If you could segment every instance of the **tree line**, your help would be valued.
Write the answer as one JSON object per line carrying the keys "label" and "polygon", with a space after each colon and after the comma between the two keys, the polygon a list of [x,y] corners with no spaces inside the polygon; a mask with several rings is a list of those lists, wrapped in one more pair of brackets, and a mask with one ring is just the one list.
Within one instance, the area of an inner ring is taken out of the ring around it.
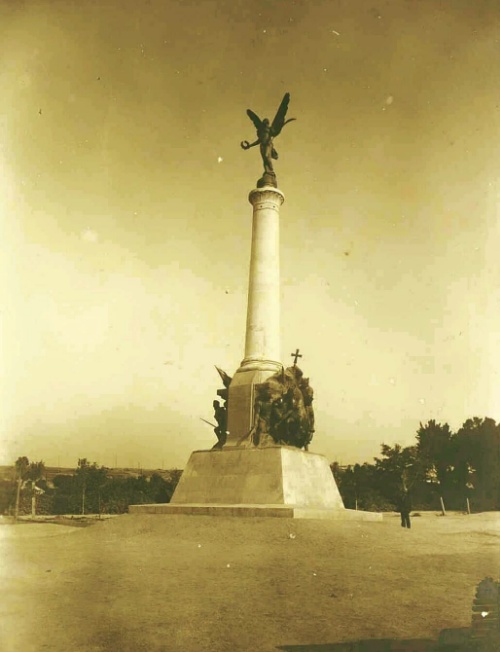
{"label": "tree line", "polygon": [[49,483],[47,479],[47,470],[43,461],[32,462],[26,457],[21,457],[16,460],[12,479],[4,479],[0,484],[0,513],[9,513],[17,517],[20,514],[43,515],[84,514],[118,514],[126,512],[130,504],[162,503],[169,502],[182,473],[178,470],[172,470],[159,474],[119,477],[111,476],[110,469],[90,462],[85,458],[78,459],[78,464],[71,473],[55,475]]}
{"label": "tree line", "polygon": [[374,458],[374,463],[357,464],[341,467],[336,463],[330,465],[346,507],[368,510],[393,510],[402,491],[406,489],[411,493],[413,509],[483,511],[500,509],[500,425],[490,418],[475,417],[468,420],[454,433],[449,425],[430,420],[418,428],[415,445],[404,447],[398,444],[391,446],[382,443],[380,457]]}
{"label": "tree line", "polygon": [[[373,463],[356,464],[343,467],[334,462],[331,467],[346,508],[374,511],[389,511],[394,509],[403,490],[407,490],[411,493],[413,509],[429,510],[442,509],[469,511],[500,510],[500,425],[490,418],[475,417],[466,421],[455,433],[448,424],[430,420],[417,429],[415,445],[407,446],[381,444],[381,456],[375,458]],[[72,473],[55,475],[49,483],[43,461],[30,462],[27,457],[21,457],[16,461],[12,480],[0,481],[0,513],[23,514],[118,514],[126,512],[130,504],[169,503],[183,471],[173,470],[159,474],[119,477],[113,477],[109,469],[81,458]]]}

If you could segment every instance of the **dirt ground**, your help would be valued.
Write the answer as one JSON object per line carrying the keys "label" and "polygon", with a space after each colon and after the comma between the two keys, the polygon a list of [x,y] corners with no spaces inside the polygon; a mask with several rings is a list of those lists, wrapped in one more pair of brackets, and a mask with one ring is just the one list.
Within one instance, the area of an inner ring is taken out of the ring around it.
{"label": "dirt ground", "polygon": [[400,527],[397,515],[387,514],[381,524],[271,518],[227,518],[192,516],[125,515],[84,528],[49,524],[0,524],[1,652],[139,652],[241,652],[269,652],[279,650],[291,652],[381,652],[385,650],[425,652],[435,649],[439,636],[453,636],[469,626],[475,585],[486,576],[500,579],[500,512],[471,515],[427,513],[413,519],[411,531]]}

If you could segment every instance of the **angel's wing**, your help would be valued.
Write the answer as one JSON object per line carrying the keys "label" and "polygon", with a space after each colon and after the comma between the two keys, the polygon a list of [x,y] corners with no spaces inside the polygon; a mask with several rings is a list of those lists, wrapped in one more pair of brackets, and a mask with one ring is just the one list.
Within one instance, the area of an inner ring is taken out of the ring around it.
{"label": "angel's wing", "polygon": [[263,124],[261,120],[252,110],[248,109],[247,114],[252,121],[258,131],[261,126]]}
{"label": "angel's wing", "polygon": [[285,124],[296,119],[292,118],[285,121],[285,117],[288,109],[288,105],[290,100],[290,94],[287,92],[284,96],[271,126],[271,129],[273,136],[278,136],[282,129]]}

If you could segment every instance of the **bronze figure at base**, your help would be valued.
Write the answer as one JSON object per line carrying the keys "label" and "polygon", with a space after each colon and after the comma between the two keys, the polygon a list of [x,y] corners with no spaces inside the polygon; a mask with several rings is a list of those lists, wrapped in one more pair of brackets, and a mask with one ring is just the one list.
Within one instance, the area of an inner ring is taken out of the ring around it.
{"label": "bronze figure at base", "polygon": [[273,375],[264,383],[256,387],[256,396],[254,408],[254,420],[251,430],[239,441],[240,445],[260,447],[279,444],[307,449],[314,433],[313,391],[308,378],[304,378],[303,372],[295,365]]}

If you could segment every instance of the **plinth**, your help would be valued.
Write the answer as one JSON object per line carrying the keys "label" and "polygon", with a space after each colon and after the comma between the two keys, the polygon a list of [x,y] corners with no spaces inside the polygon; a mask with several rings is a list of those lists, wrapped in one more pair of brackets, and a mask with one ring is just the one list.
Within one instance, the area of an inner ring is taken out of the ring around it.
{"label": "plinth", "polygon": [[192,453],[170,503],[129,506],[129,513],[156,514],[178,514],[251,517],[260,516],[273,517],[365,520],[382,521],[382,515],[354,510],[345,509],[327,460],[324,456],[285,446],[271,446],[262,448],[235,448],[224,450],[196,451]]}

